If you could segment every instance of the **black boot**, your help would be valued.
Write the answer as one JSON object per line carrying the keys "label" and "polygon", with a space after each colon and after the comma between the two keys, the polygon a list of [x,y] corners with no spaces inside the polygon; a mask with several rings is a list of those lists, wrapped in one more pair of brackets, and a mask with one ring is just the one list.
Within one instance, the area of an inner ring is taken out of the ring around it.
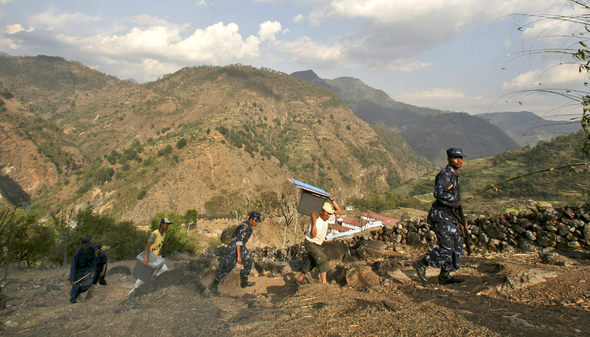
{"label": "black boot", "polygon": [[255,282],[248,282],[248,276],[240,274],[240,285],[242,288],[254,286],[255,284]]}
{"label": "black boot", "polygon": [[426,273],[427,266],[428,266],[423,257],[422,259],[417,260],[412,264],[418,276],[422,282],[427,282]]}
{"label": "black boot", "polygon": [[462,279],[451,277],[449,272],[446,272],[442,270],[438,278],[438,279],[440,285],[444,285],[461,283],[465,280]]}
{"label": "black boot", "polygon": [[212,293],[217,296],[219,295],[218,286],[218,285],[220,281],[218,278],[215,278],[213,282],[210,286],[209,289],[211,292]]}

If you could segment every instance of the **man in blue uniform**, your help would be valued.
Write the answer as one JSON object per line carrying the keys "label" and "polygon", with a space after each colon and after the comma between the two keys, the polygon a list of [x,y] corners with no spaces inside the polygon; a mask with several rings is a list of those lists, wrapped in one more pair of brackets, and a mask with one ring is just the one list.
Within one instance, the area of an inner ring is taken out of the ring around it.
{"label": "man in blue uniform", "polygon": [[95,255],[94,248],[89,237],[84,237],[81,241],[81,246],[74,255],[71,266],[70,275],[70,282],[72,286],[70,293],[70,303],[76,303],[78,295],[90,289],[92,281],[92,273],[95,268]]}
{"label": "man in blue uniform", "polygon": [[254,286],[255,282],[248,282],[248,276],[251,270],[253,262],[250,253],[246,247],[246,245],[254,229],[261,220],[261,215],[257,212],[249,212],[249,219],[238,226],[233,236],[231,241],[226,248],[226,256],[218,270],[215,279],[210,287],[211,292],[216,295],[219,295],[218,286],[219,282],[227,275],[229,274],[236,264],[242,264],[243,268],[240,274],[240,284],[242,288]]}
{"label": "man in blue uniform", "polygon": [[102,244],[96,244],[95,249],[95,255],[96,253],[95,262],[94,277],[91,284],[107,285],[105,278],[106,273],[107,269],[107,258],[106,254],[102,250]]}
{"label": "man in blue uniform", "polygon": [[426,254],[421,258],[413,263],[418,276],[423,282],[427,282],[426,275],[426,268],[429,266],[442,269],[438,278],[439,284],[443,285],[463,282],[463,280],[456,278],[450,276],[450,273],[459,269],[462,256],[463,256],[463,245],[460,233],[461,222],[457,214],[462,206],[460,198],[460,187],[459,170],[463,163],[464,154],[461,148],[450,148],[446,151],[447,157],[448,165],[436,175],[434,193],[435,201],[432,205],[428,215],[428,220],[437,236],[438,242],[438,247]]}

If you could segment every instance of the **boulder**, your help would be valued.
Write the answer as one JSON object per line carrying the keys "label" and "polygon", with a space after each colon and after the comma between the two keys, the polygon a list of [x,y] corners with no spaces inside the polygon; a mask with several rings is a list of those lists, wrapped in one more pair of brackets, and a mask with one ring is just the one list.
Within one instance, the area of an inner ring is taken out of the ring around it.
{"label": "boulder", "polygon": [[383,256],[387,254],[386,250],[387,248],[385,241],[375,240],[373,241],[367,241],[363,242],[357,250],[357,254],[362,258],[379,257]]}
{"label": "boulder", "polygon": [[524,251],[527,252],[533,252],[537,250],[537,249],[533,243],[533,242],[524,238],[521,238],[518,242],[518,247]]}
{"label": "boulder", "polygon": [[526,270],[521,270],[509,273],[504,279],[497,287],[497,290],[502,293],[532,285],[540,283],[547,281],[547,279],[556,277],[557,273],[553,271],[549,271],[537,269],[530,269]]}
{"label": "boulder", "polygon": [[325,241],[322,245],[322,249],[324,253],[325,253],[329,260],[334,260],[341,261],[344,256],[348,255],[348,247],[345,242],[339,241]]}
{"label": "boulder", "polygon": [[538,244],[542,247],[552,247],[555,243],[555,234],[552,232],[543,232],[538,235],[536,240]]}
{"label": "boulder", "polygon": [[380,286],[380,279],[378,275],[374,273],[371,267],[365,266],[359,267],[354,267],[347,272],[346,277],[346,281],[347,285],[360,289],[372,288]]}
{"label": "boulder", "polygon": [[551,209],[553,209],[553,207],[551,203],[543,201],[539,201],[541,202],[537,202],[536,206],[539,211],[545,211]]}
{"label": "boulder", "polygon": [[408,233],[406,239],[406,243],[413,246],[421,244],[420,243],[420,236],[417,232],[411,231],[409,232]]}
{"label": "boulder", "polygon": [[287,274],[293,272],[289,263],[285,261],[275,261],[269,260],[271,261],[264,261],[256,262],[255,265],[257,272],[264,274],[269,274],[282,275]]}

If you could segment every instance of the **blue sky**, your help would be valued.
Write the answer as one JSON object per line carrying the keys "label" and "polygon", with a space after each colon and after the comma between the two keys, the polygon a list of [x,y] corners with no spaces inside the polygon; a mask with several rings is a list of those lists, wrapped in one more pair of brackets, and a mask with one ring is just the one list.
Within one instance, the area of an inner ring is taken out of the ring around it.
{"label": "blue sky", "polygon": [[576,41],[565,37],[581,29],[567,23],[554,24],[550,22],[513,14],[562,14],[583,13],[566,0],[305,0],[293,1],[271,0],[128,0],[124,1],[0,0],[0,51],[12,55],[52,55],[79,62],[122,79],[134,79],[141,83],[153,80],[187,66],[241,64],[264,67],[287,73],[311,69],[321,77],[331,79],[343,76],[359,78],[370,86],[383,90],[395,100],[419,106],[472,113],[528,110],[550,119],[568,119],[581,114],[578,104],[546,94],[542,95],[526,90],[559,88],[580,89],[587,76],[579,74],[570,55],[530,55],[529,50],[574,45]]}

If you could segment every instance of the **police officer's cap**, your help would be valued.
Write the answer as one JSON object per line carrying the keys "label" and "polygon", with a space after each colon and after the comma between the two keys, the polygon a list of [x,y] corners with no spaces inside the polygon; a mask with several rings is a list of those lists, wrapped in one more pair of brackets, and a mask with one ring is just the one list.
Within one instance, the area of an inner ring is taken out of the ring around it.
{"label": "police officer's cap", "polygon": [[169,220],[169,219],[165,217],[166,218],[162,218],[160,222],[160,224],[172,224],[173,222]]}
{"label": "police officer's cap", "polygon": [[253,219],[254,221],[259,222],[261,221],[261,214],[257,212],[253,211],[249,213],[249,219]]}
{"label": "police officer's cap", "polygon": [[463,150],[460,148],[450,148],[446,150],[447,157],[452,158],[462,158],[464,157]]}

